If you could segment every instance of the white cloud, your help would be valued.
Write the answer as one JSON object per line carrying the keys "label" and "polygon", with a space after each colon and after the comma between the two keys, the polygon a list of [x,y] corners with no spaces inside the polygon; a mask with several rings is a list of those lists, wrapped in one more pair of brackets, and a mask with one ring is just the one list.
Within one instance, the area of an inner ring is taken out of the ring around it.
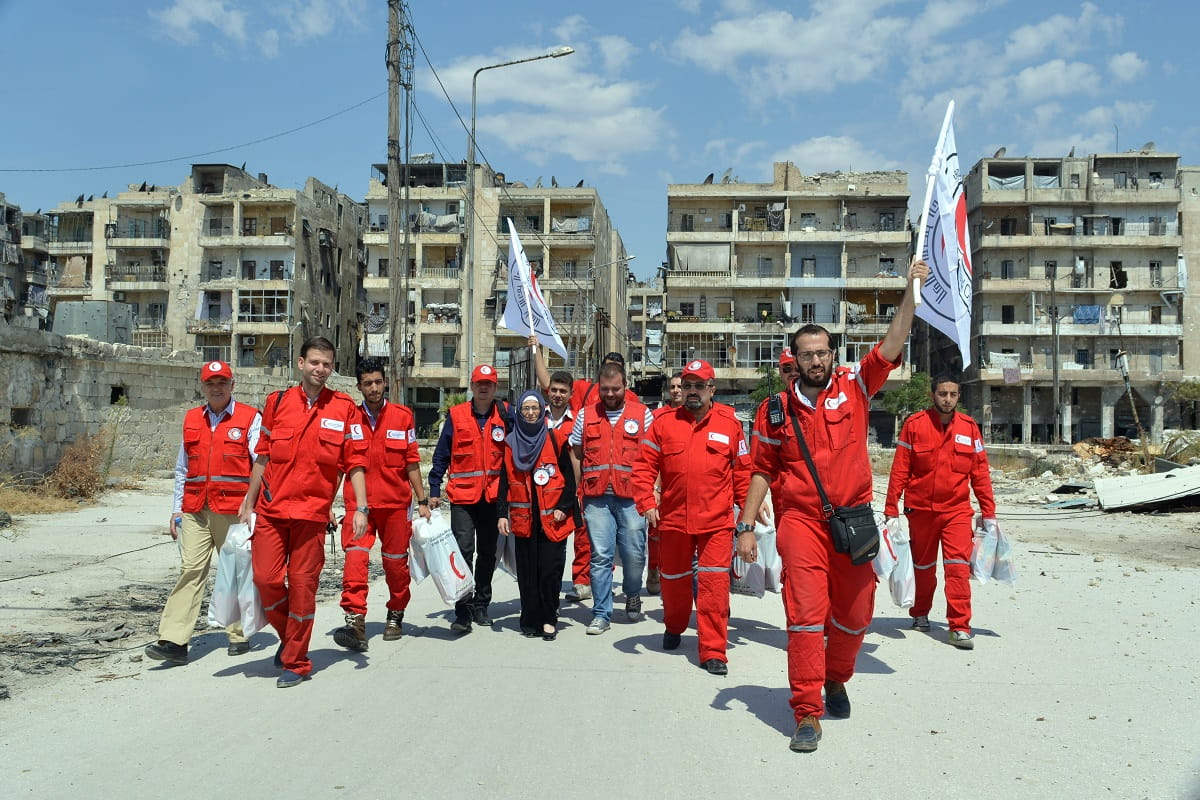
{"label": "white cloud", "polygon": [[1081,5],[1080,15],[1074,19],[1062,14],[1056,14],[1040,22],[1021,26],[1009,35],[1003,55],[1005,62],[1014,63],[1036,59],[1049,49],[1061,54],[1072,55],[1091,45],[1095,34],[1102,34],[1108,41],[1117,33],[1123,24],[1123,18],[1101,10],[1094,3],[1086,2]]}
{"label": "white cloud", "polygon": [[246,42],[246,13],[223,0],[176,0],[171,6],[159,11],[149,11],[150,15],[161,22],[167,35],[181,43],[188,44],[196,42],[199,37],[198,27],[211,26],[225,36],[239,43]]}
{"label": "white cloud", "polygon": [[1098,73],[1092,65],[1080,62],[1067,62],[1062,59],[1054,59],[1040,65],[1023,69],[1013,79],[1019,98],[1025,101],[1031,101],[1080,93],[1094,93],[1100,89],[1100,81]]}
{"label": "white cloud", "polygon": [[835,0],[814,0],[809,17],[796,17],[786,10],[770,10],[716,22],[704,33],[685,28],[672,45],[673,54],[709,72],[731,76],[755,90],[749,96],[765,99],[768,95],[785,96],[807,92],[825,93],[878,76],[894,55],[896,41],[911,23],[899,17],[887,17],[876,13],[889,0],[868,0],[848,4]]}
{"label": "white cloud", "polygon": [[701,0],[676,0],[676,5],[682,10],[688,13],[695,14],[699,13],[701,9]]}
{"label": "white cloud", "polygon": [[637,49],[626,39],[618,36],[601,36],[596,38],[596,46],[604,63],[604,71],[610,74],[621,72],[629,63]]}
{"label": "white cloud", "polygon": [[263,32],[259,38],[258,44],[263,55],[269,58],[274,58],[278,56],[279,52],[279,34],[276,29],[270,28]]}
{"label": "white cloud", "polygon": [[900,164],[863,144],[853,137],[841,136],[820,136],[796,143],[776,152],[771,157],[772,162],[791,161],[804,173],[813,174],[821,172],[852,171],[855,163],[859,169],[887,170],[900,168]]}
{"label": "white cloud", "polygon": [[1147,71],[1148,63],[1139,57],[1135,52],[1130,51],[1111,56],[1108,60],[1108,68],[1115,80],[1119,82],[1131,82],[1142,76]]}
{"label": "white cloud", "polygon": [[718,180],[724,168],[740,169],[744,171],[752,166],[749,162],[754,152],[763,150],[770,145],[766,140],[747,140],[739,138],[719,138],[707,141],[703,147],[704,161],[720,168],[717,175]]}

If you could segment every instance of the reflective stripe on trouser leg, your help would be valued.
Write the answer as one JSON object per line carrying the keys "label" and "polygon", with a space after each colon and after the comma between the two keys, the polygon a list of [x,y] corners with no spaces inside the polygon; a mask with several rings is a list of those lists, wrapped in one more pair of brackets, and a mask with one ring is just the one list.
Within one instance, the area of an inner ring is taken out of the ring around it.
{"label": "reflective stripe on trouser leg", "polygon": [[410,584],[411,580],[408,553],[412,530],[407,508],[381,509],[379,513],[379,537],[381,541],[381,558],[389,593],[389,598],[386,606],[389,611],[402,611],[406,609],[411,598]]}
{"label": "reflective stripe on trouser leg", "polygon": [[319,576],[325,560],[324,541],[326,521],[269,519],[260,513],[256,523],[252,551],[256,583],[269,621],[279,634],[283,645],[281,659],[284,668],[302,675],[308,675],[313,668],[307,654],[312,633]]}
{"label": "reflective stripe on trouser leg", "polygon": [[937,512],[924,510],[913,509],[906,511],[910,534],[910,546],[914,567],[915,589],[913,606],[908,610],[911,617],[927,616],[932,608],[933,597],[938,583],[936,570],[941,542],[941,530],[942,522]]}
{"label": "reflective stripe on trouser leg", "polygon": [[342,579],[342,591],[340,605],[343,611],[348,614],[365,614],[367,610],[367,600],[369,589],[369,554],[376,541],[378,529],[377,510],[369,512],[366,533],[354,540],[353,523],[354,514],[346,514],[341,525],[341,544],[345,554]]}
{"label": "reflective stripe on trouser leg", "polygon": [[699,662],[703,663],[711,659],[726,660],[728,633],[730,579],[729,572],[731,551],[733,547],[732,531],[725,530],[715,533],[696,535],[698,556],[698,583],[696,600],[697,626],[699,637]]}
{"label": "reflective stripe on trouser leg", "polygon": [[972,613],[969,558],[973,542],[972,513],[968,506],[964,511],[943,515],[942,533],[942,552],[948,625],[953,630],[969,631]]}
{"label": "reflective stripe on trouser leg", "polygon": [[660,593],[662,602],[664,623],[667,632],[681,634],[687,629],[693,606],[693,557],[696,550],[696,536],[674,532],[668,533],[660,533],[659,555],[660,559]]}

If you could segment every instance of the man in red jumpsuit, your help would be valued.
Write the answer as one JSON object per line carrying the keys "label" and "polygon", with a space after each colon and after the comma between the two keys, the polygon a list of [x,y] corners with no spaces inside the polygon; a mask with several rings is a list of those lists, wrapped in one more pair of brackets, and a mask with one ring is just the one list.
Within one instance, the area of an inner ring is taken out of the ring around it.
{"label": "man in red jumpsuit", "polygon": [[[341,604],[347,624],[333,633],[335,641],[348,649],[364,651],[368,648],[365,620],[367,608],[369,554],[377,536],[381,542],[381,556],[389,595],[383,640],[389,641],[401,639],[404,612],[411,598],[408,553],[412,529],[409,513],[413,496],[418,498],[418,511],[425,520],[431,517],[419,469],[420,456],[415,434],[414,416],[409,407],[386,400],[387,385],[383,362],[375,357],[360,361],[357,368],[357,386],[364,399],[360,408],[363,434],[368,444],[366,486],[371,502],[366,533],[359,538],[354,535],[352,514],[344,518],[342,528],[342,546],[345,553]],[[352,483],[344,484],[344,508],[352,509],[358,506]]]}
{"label": "man in red jumpsuit", "polygon": [[819,716],[849,717],[850,703],[844,685],[853,674],[856,657],[873,614],[875,578],[870,562],[853,566],[848,555],[835,551],[826,517],[794,432],[796,425],[801,429],[830,502],[837,508],[871,502],[873,487],[866,438],[871,397],[881,388],[890,372],[900,364],[913,317],[913,279],[924,280],[930,272],[923,261],[913,261],[908,273],[908,286],[882,341],[855,365],[835,366],[836,353],[830,332],[818,325],[804,325],[791,338],[791,349],[800,371],[781,403],[782,420],[771,420],[771,403],[758,409],[752,436],[753,475],[738,527],[737,552],[747,562],[757,561],[753,522],[772,480],[777,480],[777,547],[783,563],[783,593],[788,629],[788,667],[792,710],[798,725],[789,745],[794,752],[814,752],[822,735]]}
{"label": "man in red jumpsuit", "polygon": [[970,558],[973,540],[970,493],[973,489],[984,519],[995,519],[996,510],[988,463],[979,428],[973,419],[957,410],[960,393],[959,383],[947,375],[934,377],[931,386],[932,407],[909,417],[901,428],[890,477],[884,513],[889,518],[897,517],[901,499],[908,522],[916,583],[915,602],[909,610],[915,630],[929,631],[929,615],[937,582],[936,571],[939,545],[942,553],[950,644],[962,649],[972,650],[974,642],[970,626],[971,615]]}
{"label": "man in red jumpsuit", "polygon": [[325,337],[314,337],[303,342],[297,367],[301,375],[300,385],[268,395],[250,484],[239,511],[239,519],[249,523],[252,512],[258,512],[251,542],[254,578],[268,621],[282,640],[275,662],[284,669],[276,684],[280,689],[295,686],[309,678],[313,666],[307,655],[316,607],[316,592],[324,558],[323,543],[340,474],[346,473],[359,504],[349,511],[355,536],[365,534],[369,512],[364,474],[367,458],[360,411],[348,395],[324,387],[334,367],[335,348]]}
{"label": "man in red jumpsuit", "polygon": [[[696,602],[699,664],[712,675],[727,675],[726,657],[733,519],[735,499],[745,497],[749,481],[749,453],[741,424],[730,407],[713,403],[715,384],[713,367],[704,360],[691,360],[682,371],[683,407],[658,416],[641,441],[641,457],[633,472],[637,509],[660,533],[661,588],[665,628],[662,645],[667,651],[678,648]],[[693,559],[698,565],[697,593],[693,599]],[[661,503],[654,488],[661,476]]]}
{"label": "man in red jumpsuit", "polygon": [[[565,371],[556,371],[550,374],[548,387],[545,391],[548,404],[547,429],[560,431],[565,440],[573,426],[575,417],[569,403],[575,381],[570,373]],[[573,533],[573,560],[571,565],[572,587],[563,597],[572,602],[582,602],[592,598],[590,582],[590,547],[586,530],[580,517]],[[543,363],[540,354],[536,360],[539,365]],[[536,337],[531,337],[535,347]]]}

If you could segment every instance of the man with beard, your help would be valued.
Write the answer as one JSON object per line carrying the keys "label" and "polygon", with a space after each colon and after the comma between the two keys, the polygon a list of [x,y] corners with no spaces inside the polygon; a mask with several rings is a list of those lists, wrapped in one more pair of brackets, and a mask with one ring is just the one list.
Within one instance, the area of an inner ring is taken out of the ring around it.
{"label": "man with beard", "polygon": [[995,504],[986,453],[979,428],[974,420],[956,410],[960,396],[959,383],[946,375],[938,375],[931,383],[932,407],[909,417],[901,428],[891,472],[884,512],[886,517],[897,517],[901,495],[909,526],[916,585],[915,602],[909,610],[914,630],[929,631],[929,614],[937,582],[936,573],[939,545],[942,553],[950,643],[959,649],[972,650],[974,642],[970,627],[971,613],[970,559],[973,540],[970,492],[973,488],[983,518],[995,520]]}
{"label": "man with beard", "polygon": [[[662,641],[664,650],[678,649],[694,603],[696,607],[699,665],[712,675],[727,675],[727,632],[729,613],[729,571],[735,498],[745,497],[749,475],[749,454],[741,423],[729,406],[712,403],[715,391],[714,370],[708,362],[699,359],[689,362],[682,372],[683,406],[658,416],[642,441],[641,459],[634,475],[637,508],[660,533],[661,585],[665,630]],[[693,561],[697,572],[696,591],[693,599]],[[661,502],[655,487],[661,479]]]}
{"label": "man with beard", "polygon": [[836,508],[871,502],[873,487],[866,437],[871,399],[901,361],[914,314],[914,280],[927,278],[929,271],[925,262],[914,260],[908,271],[906,291],[882,341],[854,366],[835,366],[836,353],[830,332],[817,324],[804,325],[794,333],[790,343],[800,374],[776,404],[766,403],[757,413],[752,434],[753,476],[737,529],[737,554],[747,562],[757,561],[753,519],[773,479],[777,481],[777,547],[783,563],[783,594],[788,627],[788,667],[792,710],[798,725],[789,746],[795,752],[814,752],[822,735],[819,716],[848,717],[852,708],[844,685],[853,674],[855,661],[873,614],[875,576],[870,562],[854,565],[847,554],[835,552],[828,521],[794,431],[801,430],[830,503]]}
{"label": "man with beard", "polygon": [[639,456],[640,442],[653,420],[650,410],[639,402],[626,400],[626,379],[622,366],[609,362],[601,369],[599,377],[599,401],[578,411],[569,440],[572,450],[572,459],[580,479],[583,508],[591,546],[591,581],[593,596],[593,618],[586,632],[594,636],[609,630],[613,607],[613,573],[614,551],[619,549],[621,555],[626,616],[632,623],[643,619],[641,596],[642,574],[645,564],[645,521],[635,508],[632,477]]}
{"label": "man with beard", "polygon": [[[548,377],[548,386],[546,393],[549,409],[546,418],[546,426],[551,430],[561,430],[565,437],[573,427],[575,416],[570,407],[569,403],[574,382],[572,375],[565,371],[556,371]],[[570,602],[580,602],[592,599],[590,571],[590,548],[587,531],[580,519],[572,535],[573,539],[572,588],[563,597]],[[531,337],[532,342],[536,344],[536,337]],[[540,355],[537,362],[542,363]]]}
{"label": "man with beard", "polygon": [[323,543],[340,474],[346,473],[358,502],[351,524],[355,537],[366,532],[369,508],[364,472],[367,456],[359,410],[349,396],[324,386],[334,369],[335,348],[324,336],[305,340],[297,366],[302,376],[298,386],[271,394],[264,405],[261,431],[247,493],[238,512],[241,522],[249,523],[252,511],[258,512],[252,539],[253,574],[268,621],[282,640],[275,661],[283,670],[275,685],[284,689],[308,680],[313,666],[307,655],[315,616],[316,590],[325,558]]}

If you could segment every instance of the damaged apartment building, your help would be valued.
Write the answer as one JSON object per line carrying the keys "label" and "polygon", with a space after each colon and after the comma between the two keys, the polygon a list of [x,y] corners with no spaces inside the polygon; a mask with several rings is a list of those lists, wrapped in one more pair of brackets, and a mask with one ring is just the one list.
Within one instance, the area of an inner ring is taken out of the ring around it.
{"label": "damaged apartment building", "polygon": [[1196,170],[1180,166],[1179,155],[1157,152],[1150,142],[1138,151],[1063,157],[985,158],[976,163],[965,180],[975,275],[973,335],[975,362],[967,373],[965,402],[993,442],[1074,442],[1089,437],[1138,436],[1138,423],[1157,442],[1165,425],[1175,424],[1171,384],[1200,374],[1200,355],[1195,344],[1196,301],[1187,295],[1187,263],[1196,263],[1193,213],[1198,210]]}
{"label": "damaged apartment building", "polygon": [[240,367],[291,367],[301,340],[318,334],[330,338],[338,347],[343,370],[350,370],[361,324],[358,289],[365,207],[310,176],[302,191],[271,186],[265,174],[253,176],[241,168],[223,164],[195,164],[186,182],[174,187],[133,184],[115,197],[81,197],[61,204],[45,215],[46,283],[55,332],[168,350],[197,350],[205,360],[222,359]]}
{"label": "damaged apartment building", "polygon": [[[631,378],[647,378],[676,371],[693,358],[703,358],[715,366],[719,395],[742,400],[763,376],[763,368],[774,368],[789,335],[803,323],[820,323],[832,332],[841,362],[858,360],[880,340],[905,289],[904,272],[910,243],[908,175],[903,171],[803,174],[791,162],[776,162],[771,183],[742,183],[728,174],[693,184],[674,184],[667,186],[667,257],[656,282],[630,289],[629,332],[632,343]],[[892,374],[889,388],[907,380],[911,369],[906,365]]]}
{"label": "damaged apartment building", "polygon": [[408,391],[405,401],[414,408],[419,429],[432,423],[446,394],[466,390],[474,364],[493,363],[501,375],[501,390],[525,380],[528,340],[502,326],[507,299],[510,238],[506,220],[511,218],[570,356],[567,360],[544,350],[550,370],[564,366],[582,376],[595,369],[601,355],[614,350],[624,351],[625,298],[629,258],[596,188],[581,185],[559,186],[553,177],[549,186],[510,181],[484,164],[475,165],[473,217],[467,207],[472,185],[465,163],[436,163],[429,157],[416,156],[402,168],[409,184],[402,188],[399,253],[407,252],[407,262],[398,269],[389,262],[389,204],[386,165],[374,164],[366,196],[369,222],[364,238],[368,258],[363,283],[368,313],[361,353],[391,359],[395,336],[400,375]]}

